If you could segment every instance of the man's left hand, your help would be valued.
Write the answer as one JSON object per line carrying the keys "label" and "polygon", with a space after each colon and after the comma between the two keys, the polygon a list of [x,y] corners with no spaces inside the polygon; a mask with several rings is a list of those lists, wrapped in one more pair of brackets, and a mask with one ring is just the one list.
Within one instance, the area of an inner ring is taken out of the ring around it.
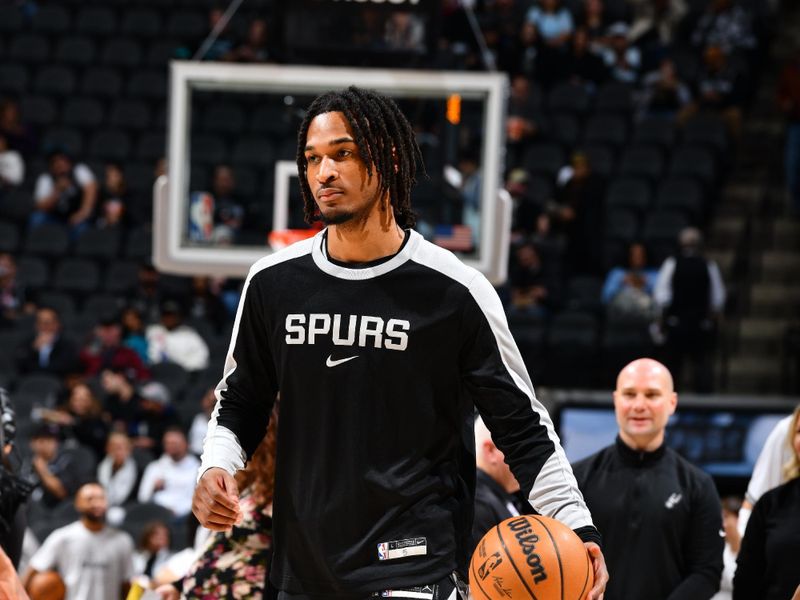
{"label": "man's left hand", "polygon": [[595,542],[585,542],[585,546],[592,562],[594,570],[594,586],[587,596],[587,600],[603,600],[606,586],[609,580],[609,575],[601,549]]}

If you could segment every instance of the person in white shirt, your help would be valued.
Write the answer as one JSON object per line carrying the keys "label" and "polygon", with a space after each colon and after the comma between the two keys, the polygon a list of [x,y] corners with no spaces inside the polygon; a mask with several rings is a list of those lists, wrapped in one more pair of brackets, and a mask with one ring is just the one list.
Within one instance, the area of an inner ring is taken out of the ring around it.
{"label": "person in white shirt", "polygon": [[98,186],[94,175],[87,165],[81,163],[75,164],[72,158],[64,149],[55,148],[48,155],[48,170],[40,175],[36,181],[34,193],[36,208],[29,221],[30,228],[34,228],[44,223],[59,222],[69,224],[73,235],[77,235],[87,228],[94,214],[98,193]]}
{"label": "person in white shirt", "polygon": [[19,152],[9,147],[7,138],[0,132],[0,194],[6,188],[20,185],[24,181],[25,165],[22,156]]}
{"label": "person in white shirt", "polygon": [[[215,387],[210,387],[204,395],[201,401],[201,412],[197,413],[192,422],[189,432],[189,445],[190,451],[198,456],[202,455],[204,440],[208,429],[208,425],[216,400],[215,391]],[[194,399],[189,400],[194,401]]]}
{"label": "person in white shirt", "polygon": [[28,570],[22,580],[27,588],[39,572],[56,570],[66,586],[66,600],[108,600],[126,596],[133,573],[133,558],[134,545],[129,535],[106,525],[105,521],[107,506],[106,494],[102,486],[96,483],[88,483],[81,487],[76,495],[75,507],[80,515],[80,520],[54,531],[32,557]]}
{"label": "person in white shirt", "polygon": [[132,456],[132,444],[130,439],[125,433],[113,432],[109,435],[106,445],[106,455],[98,466],[97,473],[98,482],[106,489],[109,507],[119,507],[126,503],[133,495],[138,478],[138,468]]}
{"label": "person in white shirt", "polygon": [[208,366],[209,358],[208,346],[200,335],[191,327],[183,323],[183,310],[179,302],[172,300],[165,300],[161,306],[161,314],[160,323],[149,326],[146,330],[146,337],[148,345],[148,355],[151,365],[166,361],[174,362],[188,371],[195,371],[204,369]]}
{"label": "person in white shirt", "polygon": [[188,444],[183,430],[179,427],[170,427],[165,432],[163,438],[164,454],[146,467],[140,486],[138,496],[139,503],[153,502],[169,509],[178,517],[186,516],[191,511],[192,499],[198,470],[200,463],[197,457],[188,453]]}

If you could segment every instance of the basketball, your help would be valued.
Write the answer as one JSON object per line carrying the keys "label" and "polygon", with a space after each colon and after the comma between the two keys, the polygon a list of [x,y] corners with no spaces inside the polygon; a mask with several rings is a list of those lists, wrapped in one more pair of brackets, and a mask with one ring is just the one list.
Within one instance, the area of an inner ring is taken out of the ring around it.
{"label": "basketball", "polygon": [[28,584],[27,590],[31,600],[64,600],[66,593],[65,585],[57,572],[53,571],[45,571],[35,574]]}
{"label": "basketball", "polygon": [[583,600],[593,586],[593,568],[587,551],[582,541],[570,528],[555,519],[536,515],[523,515],[504,520],[485,535],[478,544],[472,556],[469,574],[471,591],[475,600],[525,599],[548,600]]}

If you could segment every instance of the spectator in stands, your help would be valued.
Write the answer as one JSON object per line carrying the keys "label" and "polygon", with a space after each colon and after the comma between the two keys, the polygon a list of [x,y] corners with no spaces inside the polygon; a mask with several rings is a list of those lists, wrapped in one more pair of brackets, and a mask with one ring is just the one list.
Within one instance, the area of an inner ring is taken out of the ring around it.
{"label": "spectator in stands", "polygon": [[22,120],[19,104],[15,101],[10,99],[5,99],[0,102],[0,132],[5,138],[9,148],[18,152],[27,158],[36,152],[38,144],[33,128]]}
{"label": "spectator in stands", "polygon": [[54,148],[48,154],[48,169],[37,178],[34,194],[36,207],[29,220],[30,227],[36,227],[45,223],[64,223],[70,226],[71,233],[75,238],[88,227],[95,215],[98,192],[98,186],[94,175],[87,165],[75,162],[70,154],[64,148]]}
{"label": "spectator in stands", "polygon": [[31,436],[30,442],[31,458],[30,466],[32,470],[30,474],[31,480],[36,486],[31,497],[32,502],[46,511],[52,509],[62,501],[71,497],[76,491],[81,483],[81,466],[76,464],[72,453],[65,451],[61,442],[61,432],[58,426],[50,423],[41,423]]}
{"label": "spectator in stands", "polygon": [[128,209],[130,198],[126,179],[121,165],[114,162],[105,164],[104,180],[99,193],[99,208],[96,226],[100,228],[126,228],[131,224]]}
{"label": "spectator in stands", "polygon": [[273,598],[268,589],[268,567],[270,563],[272,542],[272,511],[278,419],[278,402],[275,403],[266,434],[245,468],[236,473],[235,478],[240,493],[241,522],[227,531],[217,532],[210,536],[183,578],[157,590],[163,600],[176,600],[180,597],[225,598],[231,597],[256,598]]}
{"label": "spectator in stands", "polygon": [[718,46],[710,46],[705,49],[703,56],[703,68],[697,82],[697,91],[695,95],[695,101],[688,106],[679,117],[683,121],[699,112],[710,112],[718,114],[725,120],[729,132],[734,139],[738,139],[741,128],[743,96],[742,83],[738,72],[728,61],[726,53]]}
{"label": "spectator in stands", "polygon": [[145,326],[140,312],[134,306],[129,306],[122,311],[120,320],[123,330],[123,345],[135,351],[141,360],[146,364],[148,360],[147,349],[147,341],[145,335]]}
{"label": "spectator in stands", "polygon": [[189,299],[189,307],[188,314],[193,319],[206,321],[212,324],[216,333],[220,332],[224,324],[229,320],[227,311],[222,299],[222,292],[225,282],[224,278],[213,278],[206,276],[193,276],[192,281],[192,295]]}
{"label": "spectator in stands", "polygon": [[270,59],[270,55],[268,47],[268,28],[267,21],[262,18],[254,18],[249,24],[245,40],[231,51],[227,58],[232,61],[236,62],[253,63],[261,63],[266,62]]}
{"label": "spectator in stands", "polygon": [[29,302],[27,292],[24,286],[17,278],[17,266],[13,254],[2,252],[0,256],[0,328],[13,325],[22,314],[32,312],[34,308],[33,304]]}
{"label": "spectator in stands", "polygon": [[558,79],[564,68],[569,50],[569,43],[574,30],[574,23],[572,15],[568,9],[561,5],[561,0],[540,0],[539,4],[531,7],[526,16],[526,21],[535,25],[540,42],[539,53],[537,57],[538,77],[546,87]]}
{"label": "spectator in stands", "polygon": [[31,559],[29,569],[22,581],[28,586],[38,572],[56,570],[67,588],[67,598],[85,600],[107,600],[126,597],[130,586],[130,580],[133,575],[133,543],[128,534],[106,526],[107,498],[101,485],[94,483],[88,483],[80,488],[75,499],[75,507],[81,517],[77,522],[54,530]]}
{"label": "spectator in stands", "polygon": [[675,412],[678,400],[669,371],[657,361],[645,358],[631,362],[619,374],[613,398],[619,433],[614,443],[574,465],[574,474],[595,522],[603,535],[611,572],[618,574],[609,584],[605,593],[606,600],[710,598],[718,589],[722,567],[723,544],[719,534],[721,527],[719,498],[712,478],[665,445],[665,430],[670,416]]}
{"label": "spectator in stands", "polygon": [[712,46],[719,47],[724,53],[729,54],[739,50],[753,50],[756,46],[757,40],[753,30],[752,16],[748,10],[740,4],[734,4],[733,0],[712,0],[698,22],[691,36],[691,40],[694,45],[702,49]]}
{"label": "spectator in stands", "polygon": [[168,525],[161,521],[152,521],[145,526],[141,534],[137,549],[133,557],[134,575],[143,575],[151,580],[172,555],[170,548],[170,541],[171,535]]}
{"label": "spectator in stands", "polygon": [[106,453],[100,462],[97,469],[97,480],[102,485],[106,492],[109,507],[120,507],[124,505],[135,497],[139,474],[139,470],[132,454],[133,447],[130,439],[124,432],[114,431],[108,437],[106,445]]}
{"label": "spectator in stands", "polygon": [[4,192],[8,189],[19,186],[24,181],[25,164],[22,156],[20,152],[10,147],[6,136],[0,131],[0,202],[3,201]]}
{"label": "spectator in stands", "polygon": [[741,496],[726,496],[722,501],[722,515],[723,529],[725,536],[725,547],[723,553],[723,568],[719,591],[710,600],[732,600],[733,579],[736,568],[736,561],[741,542],[741,536],[738,531],[738,515],[742,502]]}
{"label": "spectator in stands", "polygon": [[585,30],[592,50],[596,51],[607,45],[608,41],[606,37],[609,24],[603,0],[585,0],[583,10],[583,14],[579,26]]}
{"label": "spectator in stands", "polygon": [[531,87],[531,81],[523,75],[518,75],[512,79],[506,123],[507,145],[507,168],[512,169],[521,165],[526,151],[532,142],[543,135],[546,130],[545,120],[538,108]]}
{"label": "spectator in stands", "polygon": [[132,435],[136,434],[132,430],[139,408],[139,398],[132,378],[129,378],[124,369],[104,369],[100,376],[100,384],[105,395],[103,404],[107,417],[115,431],[125,431]]}
{"label": "spectator in stands", "polygon": [[190,513],[197,472],[200,464],[198,458],[188,452],[188,444],[183,430],[179,427],[171,427],[164,433],[163,440],[164,454],[146,467],[139,489],[138,498],[140,502],[154,502],[169,509],[178,517],[185,517]]}
{"label": "spectator in stands", "polygon": [[148,342],[148,355],[152,364],[168,361],[176,363],[188,371],[195,371],[205,369],[208,365],[209,353],[207,345],[200,335],[191,327],[183,323],[184,310],[179,301],[172,299],[166,299],[161,306],[161,318],[159,324],[149,326],[146,331],[146,335]]}
{"label": "spectator in stands", "polygon": [[640,49],[629,44],[628,37],[630,29],[628,24],[624,22],[616,22],[608,28],[608,46],[603,49],[602,54],[606,67],[610,70],[611,76],[617,82],[633,84],[638,81],[642,63]]}
{"label": "spectator in stands", "polygon": [[651,322],[658,316],[653,294],[658,273],[656,269],[648,267],[646,250],[643,244],[636,242],[630,245],[628,263],[627,267],[614,267],[607,275],[602,292],[602,302],[607,306],[608,314],[623,319]]}
{"label": "spectator in stands", "polygon": [[[236,182],[233,170],[229,165],[223,164],[215,167],[211,186],[214,199],[214,218],[215,230],[223,229],[235,239],[237,233],[242,229],[244,216],[244,207],[241,199],[236,191]],[[214,236],[220,235],[219,231],[215,231]]]}
{"label": "spectator in stands", "polygon": [[81,365],[78,359],[78,350],[76,345],[70,340],[62,335],[62,327],[59,315],[55,309],[47,306],[40,306],[36,311],[33,336],[24,341],[17,350],[17,366],[20,373],[24,374],[40,372],[49,373],[62,378],[81,371]]}
{"label": "spectator in stands", "polygon": [[550,214],[554,222],[567,237],[567,266],[572,274],[599,274],[604,272],[602,252],[597,250],[602,247],[602,238],[604,227],[604,212],[605,180],[593,171],[587,155],[577,152],[572,155],[570,167],[558,175],[562,185],[557,194],[558,204],[552,208]]}
{"label": "spectator in stands", "polygon": [[798,45],[791,60],[782,70],[779,81],[777,98],[779,107],[786,117],[787,121],[786,129],[785,170],[786,181],[790,202],[790,210],[794,217],[800,218],[800,47]]}
{"label": "spectator in stands", "polygon": [[[215,392],[215,387],[210,387],[205,393],[201,400],[201,411],[196,414],[190,426],[188,438],[190,451],[195,455],[200,456],[203,450],[203,444],[208,427],[209,420],[216,401]],[[188,401],[194,401],[193,398]]]}
{"label": "spectator in stands", "polygon": [[[218,33],[215,40],[201,59],[210,61],[229,60],[234,46],[234,42],[230,34],[229,21]],[[220,24],[223,18],[225,11],[222,5],[211,7],[208,16],[208,33],[204,38],[211,34]]]}
{"label": "spectator in stands", "polygon": [[145,448],[151,450],[157,454],[162,450],[161,443],[165,431],[177,424],[178,419],[171,401],[171,393],[161,382],[151,381],[140,387],[136,396],[136,412],[128,424],[128,429],[134,444],[138,448]]}
{"label": "spectator in stands", "polygon": [[102,418],[102,406],[92,390],[86,383],[80,382],[72,387],[66,404],[55,410],[41,409],[42,420],[58,425],[66,435],[94,452],[98,461],[104,456],[109,429],[109,423]]}
{"label": "spectator in stands", "polygon": [[787,441],[791,448],[791,458],[783,467],[785,483],[767,492],[756,502],[746,528],[737,560],[737,569],[734,577],[733,600],[756,598],[763,600],[776,600],[790,597],[800,589],[800,572],[797,568],[797,558],[800,554],[800,452],[800,404],[793,413]]}
{"label": "spectator in stands", "polygon": [[149,262],[140,264],[138,272],[138,282],[129,304],[139,311],[146,323],[153,323],[159,321],[161,300],[160,279],[160,275],[153,265]]}
{"label": "spectator in stands", "polygon": [[514,310],[534,313],[545,317],[551,306],[557,303],[556,296],[557,284],[553,266],[543,262],[536,246],[530,242],[524,242],[514,252],[514,259],[510,268],[509,279],[511,290],[511,303]]}
{"label": "spectator in stands", "polygon": [[573,37],[571,51],[564,75],[572,82],[586,87],[591,94],[607,79],[608,71],[602,58],[591,50],[587,30],[583,27],[578,27]]}
{"label": "spectator in stands", "polygon": [[474,431],[475,437],[477,474],[475,496],[475,507],[472,531],[473,531],[473,548],[488,531],[503,520],[514,516],[533,513],[530,504],[520,493],[520,486],[504,459],[504,454],[493,442],[491,435],[482,418],[478,416],[475,421]]}
{"label": "spectator in stands", "polygon": [[666,336],[665,359],[676,379],[680,381],[686,359],[691,363],[693,371],[693,387],[695,392],[710,393],[713,389],[713,366],[711,361],[716,335],[716,325],[724,307],[726,292],[717,264],[703,255],[703,239],[699,230],[690,227],[681,231],[679,237],[679,250],[676,256],[667,258],[659,271],[654,292],[656,302],[662,310],[662,321]]}
{"label": "spectator in stands", "polygon": [[425,27],[423,21],[416,15],[408,11],[392,11],[387,18],[383,38],[387,48],[393,50],[404,50],[414,52],[423,52],[425,49]]}
{"label": "spectator in stands", "polygon": [[515,45],[508,55],[508,65],[503,65],[507,71],[515,75],[522,75],[529,79],[533,79],[537,71],[538,43],[538,33],[535,24],[526,21],[522,25]]}
{"label": "spectator in stands", "polygon": [[670,58],[664,58],[660,64],[658,70],[645,76],[643,80],[643,89],[640,99],[642,114],[649,117],[662,117],[674,119],[688,106],[692,98],[691,92],[688,86],[680,80],[674,63]]}
{"label": "spectator in stands", "polygon": [[681,24],[688,11],[686,0],[628,0],[633,16],[629,38],[630,42],[641,48],[643,52],[643,62],[645,69],[651,69],[666,57],[667,52],[674,42]]}
{"label": "spectator in stands", "polygon": [[94,337],[80,353],[81,360],[84,365],[84,371],[87,376],[95,376],[107,369],[123,371],[134,381],[143,381],[149,379],[150,375],[149,371],[135,351],[123,345],[122,340],[122,325],[117,314],[106,314],[101,316],[94,330]]}

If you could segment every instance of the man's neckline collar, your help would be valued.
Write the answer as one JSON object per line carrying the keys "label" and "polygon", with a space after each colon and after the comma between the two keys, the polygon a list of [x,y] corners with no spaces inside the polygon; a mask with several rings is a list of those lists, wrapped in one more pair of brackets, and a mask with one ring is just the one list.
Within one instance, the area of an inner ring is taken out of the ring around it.
{"label": "man's neckline collar", "polygon": [[632,448],[625,443],[619,435],[615,439],[615,444],[618,452],[624,461],[635,466],[644,466],[652,464],[656,462],[663,456],[666,451],[666,444],[662,443],[658,448],[652,451],[639,450]]}

